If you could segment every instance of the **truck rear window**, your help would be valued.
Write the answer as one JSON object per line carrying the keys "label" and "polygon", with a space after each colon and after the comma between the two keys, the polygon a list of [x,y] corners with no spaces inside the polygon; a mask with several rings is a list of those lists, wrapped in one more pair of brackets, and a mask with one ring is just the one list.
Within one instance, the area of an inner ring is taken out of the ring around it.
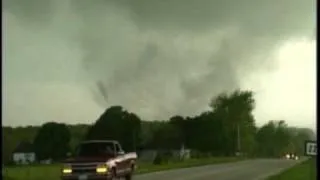
{"label": "truck rear window", "polygon": [[114,153],[114,144],[112,143],[104,143],[98,142],[100,143],[84,143],[79,146],[77,152],[77,156],[82,156],[80,157],[89,156],[98,156],[113,155]]}

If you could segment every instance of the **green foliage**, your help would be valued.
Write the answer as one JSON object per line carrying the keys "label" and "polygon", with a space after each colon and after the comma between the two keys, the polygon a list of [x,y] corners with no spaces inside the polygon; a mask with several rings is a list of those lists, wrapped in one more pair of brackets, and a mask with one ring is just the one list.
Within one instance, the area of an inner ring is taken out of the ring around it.
{"label": "green foliage", "polygon": [[290,132],[290,128],[286,125],[284,121],[270,121],[265,125],[260,128],[257,133],[256,138],[258,145],[258,149],[259,155],[264,156],[274,156],[278,157],[283,155],[289,152],[294,152],[299,154],[302,155],[302,151],[297,151],[298,149],[302,147],[303,149],[304,141],[305,140],[310,139],[310,137],[305,136],[303,140],[297,141],[296,142],[299,132],[296,136],[294,133]]}
{"label": "green foliage", "polygon": [[169,160],[172,159],[172,153],[168,151],[160,151],[162,150],[158,151],[156,156],[153,162],[154,165],[167,164],[168,164]]}
{"label": "green foliage", "polygon": [[154,132],[153,142],[152,147],[156,148],[157,149],[178,149],[180,148],[182,143],[182,139],[181,132],[173,125],[168,123],[164,123],[161,127]]}
{"label": "green foliage", "polygon": [[155,133],[164,123],[165,122],[157,121],[142,121],[141,124],[141,143],[140,148],[153,148],[154,144],[153,145],[154,140],[155,136],[154,138]]}
{"label": "green foliage", "polygon": [[[33,142],[40,128],[40,126],[28,126],[24,127],[15,127],[17,128],[9,127],[2,127],[2,131],[3,135],[2,138],[4,146],[2,146],[2,159],[4,164],[7,164],[11,162],[12,157],[12,153],[19,143],[23,141],[32,142]],[[78,124],[74,125],[68,125],[68,127],[70,131],[71,136],[70,145],[71,150],[74,150],[77,145],[84,139],[84,136],[90,126],[90,125],[81,124]]]}
{"label": "green foliage", "polygon": [[[252,112],[254,109],[255,103],[252,91],[243,91],[237,90],[229,94],[224,93],[218,96],[211,101],[210,105],[213,110],[213,112],[216,116],[217,120],[222,121],[220,127],[223,135],[223,139],[219,141],[224,141],[225,145],[224,150],[228,155],[233,153],[239,150],[241,151],[245,151],[248,153],[253,151],[254,144],[255,126],[255,121],[253,117]],[[240,146],[239,148],[237,144],[238,133],[239,128]]]}
{"label": "green foliage", "polygon": [[[83,140],[88,139],[107,139],[118,140],[126,151],[149,149],[166,150],[179,150],[182,146],[193,150],[195,157],[216,156],[234,156],[238,149],[242,152],[249,156],[259,156],[270,157],[279,156],[290,151],[302,154],[304,150],[304,141],[314,139],[315,135],[310,129],[296,128],[291,128],[283,121],[271,121],[259,128],[255,126],[255,120],[252,112],[255,106],[254,93],[250,91],[243,91],[237,90],[230,93],[223,93],[213,98],[209,104],[211,110],[192,117],[184,117],[177,115],[170,118],[169,121],[143,121],[135,114],[125,110],[120,106],[113,106],[107,109],[93,125],[88,125],[80,124],[67,126],[62,124],[54,123],[47,123],[41,127],[21,127],[15,128],[3,127],[3,140],[4,144],[3,149],[2,156],[5,163],[10,162],[12,150],[22,141],[34,142],[37,148],[37,153],[41,159],[50,157],[57,159],[64,157],[66,151],[73,151],[78,144]],[[240,147],[238,147],[238,135],[239,133]]]}
{"label": "green foliage", "polygon": [[2,160],[4,164],[6,164],[11,163],[12,159],[12,154],[13,150],[17,147],[19,143],[23,141],[32,142],[39,128],[40,127],[36,127],[29,126],[25,127],[18,127],[14,128],[10,127],[2,127],[2,141],[4,145],[2,147]]}
{"label": "green foliage", "polygon": [[307,140],[315,140],[316,135],[315,134],[312,130],[305,128],[289,128],[289,130],[291,135],[290,144],[291,142],[291,147],[292,151],[294,151],[298,154],[304,154],[304,142]]}
{"label": "green foliage", "polygon": [[90,125],[82,124],[78,124],[76,125],[68,125],[69,130],[71,135],[70,146],[72,152],[75,151],[76,148],[79,143],[84,140],[85,137],[84,137],[90,127]]}
{"label": "green foliage", "polygon": [[66,157],[67,151],[68,153],[70,149],[69,145],[71,137],[70,134],[68,127],[65,124],[52,122],[48,122],[48,123],[43,124],[41,128],[39,130],[34,140],[34,144],[35,150],[38,160],[51,159],[55,160],[59,160]]}
{"label": "green foliage", "polygon": [[110,139],[119,141],[122,145],[123,149],[127,151],[131,151],[135,150],[137,145],[139,145],[141,141],[140,137],[141,131],[141,121],[139,117],[133,113],[126,112],[121,106],[113,106],[106,110],[96,122],[89,130],[85,138],[88,140],[110,140]]}

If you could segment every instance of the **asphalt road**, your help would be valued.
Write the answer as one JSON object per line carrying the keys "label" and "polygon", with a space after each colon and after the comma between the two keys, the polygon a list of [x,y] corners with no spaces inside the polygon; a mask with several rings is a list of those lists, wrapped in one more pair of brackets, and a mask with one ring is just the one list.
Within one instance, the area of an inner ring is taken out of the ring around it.
{"label": "asphalt road", "polygon": [[263,180],[270,176],[288,168],[304,160],[294,161],[296,160],[274,159],[256,159],[254,160],[249,160],[236,162],[232,163],[228,163],[212,165],[197,167],[174,170],[158,172],[146,174],[139,175],[135,175],[132,180]]}

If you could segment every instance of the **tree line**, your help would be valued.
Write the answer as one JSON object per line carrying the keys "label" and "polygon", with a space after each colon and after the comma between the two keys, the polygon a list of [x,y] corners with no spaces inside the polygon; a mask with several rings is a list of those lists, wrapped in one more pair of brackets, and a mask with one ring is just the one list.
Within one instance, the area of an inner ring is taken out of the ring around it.
{"label": "tree line", "polygon": [[[252,91],[245,91],[237,90],[230,93],[223,93],[214,98],[209,102],[210,110],[193,117],[185,117],[177,115],[172,117],[168,120],[148,121],[143,121],[139,116],[132,112],[126,110],[120,106],[113,106],[109,108],[91,125],[69,125],[61,123],[51,122],[46,123],[39,127],[15,128],[3,127],[3,140],[4,144],[2,157],[6,162],[10,162],[10,154],[19,141],[28,141],[32,143],[38,159],[51,159],[59,161],[65,158],[68,152],[74,152],[75,148],[79,142],[83,140],[98,139],[109,139],[118,140],[126,151],[135,151],[139,152],[146,149],[161,150],[178,150],[183,146],[201,155],[220,156],[234,156],[238,151],[247,156],[270,157],[278,157],[288,152],[294,152],[299,154],[303,154],[303,145],[305,140],[314,139],[315,136],[311,129],[295,128],[289,127],[284,120],[271,120],[261,127],[256,127],[256,121],[252,113],[255,107],[254,95]],[[17,132],[13,137],[13,132]]]}

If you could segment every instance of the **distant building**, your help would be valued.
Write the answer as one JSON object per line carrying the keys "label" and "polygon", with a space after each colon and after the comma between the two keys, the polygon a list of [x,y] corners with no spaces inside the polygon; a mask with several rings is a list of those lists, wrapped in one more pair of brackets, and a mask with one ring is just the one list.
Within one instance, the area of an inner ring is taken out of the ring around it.
{"label": "distant building", "polygon": [[13,160],[15,163],[16,164],[29,164],[35,162],[36,158],[36,155],[33,149],[33,145],[31,143],[23,141],[23,142],[20,143],[13,152],[12,155]]}

